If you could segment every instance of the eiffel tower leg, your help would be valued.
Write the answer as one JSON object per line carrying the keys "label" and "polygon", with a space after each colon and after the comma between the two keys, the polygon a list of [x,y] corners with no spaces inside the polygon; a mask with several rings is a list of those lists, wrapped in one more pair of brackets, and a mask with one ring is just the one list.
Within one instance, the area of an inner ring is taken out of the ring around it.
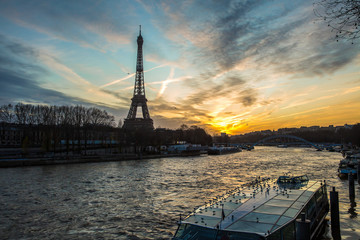
{"label": "eiffel tower leg", "polygon": [[130,107],[129,114],[128,112],[128,117],[126,118],[130,119],[134,119],[136,118],[137,110],[137,105],[133,103],[132,103]]}

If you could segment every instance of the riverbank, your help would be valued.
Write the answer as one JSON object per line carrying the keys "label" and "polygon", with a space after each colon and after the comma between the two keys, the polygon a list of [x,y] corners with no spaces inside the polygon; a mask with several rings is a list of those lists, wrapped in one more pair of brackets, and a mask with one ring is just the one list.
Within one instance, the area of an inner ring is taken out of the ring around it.
{"label": "riverbank", "polygon": [[134,160],[149,159],[160,158],[177,157],[181,154],[161,154],[151,155],[129,154],[118,154],[114,155],[104,155],[88,156],[54,157],[49,157],[27,158],[18,158],[0,159],[0,168],[9,168],[14,167],[33,166],[46,165],[67,164],[83,163],[98,162],[104,162],[119,161]]}

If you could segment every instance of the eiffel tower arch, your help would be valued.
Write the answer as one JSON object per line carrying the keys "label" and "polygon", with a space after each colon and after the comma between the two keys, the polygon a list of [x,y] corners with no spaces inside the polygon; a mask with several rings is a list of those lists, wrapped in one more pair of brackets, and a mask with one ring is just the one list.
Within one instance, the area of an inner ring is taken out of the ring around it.
{"label": "eiffel tower arch", "polygon": [[[147,100],[145,94],[144,78],[143,63],[143,53],[142,48],[143,42],[143,38],[141,35],[141,24],[140,26],[139,35],[137,38],[137,46],[138,44],[137,57],[136,70],[134,90],[133,96],[128,115],[124,122],[123,128],[127,130],[146,129],[152,130],[154,129],[153,125],[153,121],[150,117],[149,111],[147,105]],[[142,117],[137,117],[137,112],[139,109],[139,107],[142,112]]]}

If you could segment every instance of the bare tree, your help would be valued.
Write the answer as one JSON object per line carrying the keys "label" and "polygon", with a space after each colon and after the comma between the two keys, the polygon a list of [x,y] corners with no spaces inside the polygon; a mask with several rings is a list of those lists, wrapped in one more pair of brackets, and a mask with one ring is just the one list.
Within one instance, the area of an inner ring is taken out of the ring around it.
{"label": "bare tree", "polygon": [[9,104],[8,105],[4,105],[0,106],[0,121],[2,121],[8,123],[13,123],[15,117],[14,112],[13,105]]}
{"label": "bare tree", "polygon": [[32,105],[28,104],[25,104],[19,103],[15,105],[15,111],[16,123],[21,124],[29,124],[30,122],[31,109]]}
{"label": "bare tree", "polygon": [[354,40],[359,39],[360,35],[360,31],[359,27],[360,21],[360,0],[317,0],[314,4],[314,12],[317,17],[321,20],[325,21],[335,34],[336,39],[350,39],[354,44]]}

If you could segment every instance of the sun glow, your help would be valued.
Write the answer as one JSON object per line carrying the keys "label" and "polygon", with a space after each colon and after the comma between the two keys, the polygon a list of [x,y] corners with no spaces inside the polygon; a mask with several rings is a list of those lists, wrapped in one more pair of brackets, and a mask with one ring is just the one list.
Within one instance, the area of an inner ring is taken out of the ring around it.
{"label": "sun glow", "polygon": [[233,134],[241,131],[245,126],[244,122],[243,124],[242,121],[244,119],[232,117],[227,117],[225,118],[214,118],[211,122],[207,122],[206,125],[210,126],[211,129],[215,132],[224,132],[228,134]]}

